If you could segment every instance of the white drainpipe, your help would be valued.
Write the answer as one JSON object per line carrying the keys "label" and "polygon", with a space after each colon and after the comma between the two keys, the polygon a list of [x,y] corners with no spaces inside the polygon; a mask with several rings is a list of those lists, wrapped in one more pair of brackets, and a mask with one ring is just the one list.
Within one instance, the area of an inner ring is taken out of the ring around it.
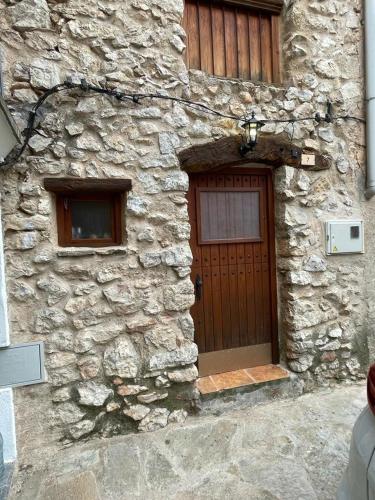
{"label": "white drainpipe", "polygon": [[372,198],[375,194],[375,0],[365,0],[365,33],[366,83],[366,90],[367,106],[366,110],[367,120],[366,132],[367,154],[367,170],[366,189],[365,194],[368,199]]}

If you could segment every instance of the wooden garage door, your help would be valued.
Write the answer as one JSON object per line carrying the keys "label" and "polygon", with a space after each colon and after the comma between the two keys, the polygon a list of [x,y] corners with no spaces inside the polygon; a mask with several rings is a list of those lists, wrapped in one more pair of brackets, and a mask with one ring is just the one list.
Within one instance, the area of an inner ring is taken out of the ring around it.
{"label": "wooden garage door", "polygon": [[195,286],[196,300],[192,310],[199,353],[199,369],[201,375],[265,364],[275,360],[277,340],[276,335],[276,302],[272,186],[270,172],[266,169],[248,170],[233,170],[215,174],[195,174],[190,176],[189,212],[192,229],[190,241],[194,259],[191,278]]}

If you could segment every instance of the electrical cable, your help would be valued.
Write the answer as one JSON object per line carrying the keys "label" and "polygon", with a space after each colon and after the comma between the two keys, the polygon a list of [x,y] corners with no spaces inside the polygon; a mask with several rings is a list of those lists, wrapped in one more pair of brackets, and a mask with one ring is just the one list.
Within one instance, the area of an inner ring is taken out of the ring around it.
{"label": "electrical cable", "polygon": [[[26,127],[23,132],[24,140],[21,146],[7,157],[0,165],[0,168],[14,164],[21,157],[29,143],[34,131],[35,122],[38,110],[51,95],[67,90],[79,90],[108,96],[116,99],[121,102],[131,102],[135,104],[141,104],[142,101],[148,99],[152,100],[156,99],[160,99],[178,103],[195,110],[210,115],[233,120],[234,121],[246,123],[248,119],[246,116],[238,116],[229,114],[213,109],[205,104],[187,99],[167,95],[159,93],[128,93],[117,90],[105,88],[89,84],[84,78],[80,83],[73,83],[70,77],[64,82],[59,84],[45,91],[39,98],[32,108],[29,114]],[[322,122],[331,123],[338,120],[350,121],[355,121],[361,123],[366,123],[365,120],[359,117],[348,115],[335,116],[331,114],[332,104],[327,102],[327,114],[323,117],[318,113],[312,116],[284,119],[262,119],[262,124],[271,124],[292,123],[294,128],[295,122],[314,121],[318,124]]]}

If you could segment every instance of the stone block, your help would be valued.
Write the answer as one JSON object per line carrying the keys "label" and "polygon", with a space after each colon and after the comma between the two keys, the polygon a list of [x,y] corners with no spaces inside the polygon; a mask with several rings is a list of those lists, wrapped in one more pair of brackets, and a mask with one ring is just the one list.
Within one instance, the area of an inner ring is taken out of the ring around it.
{"label": "stone block", "polygon": [[172,351],[161,351],[157,352],[150,356],[148,363],[148,367],[150,371],[155,371],[162,370],[166,368],[172,368],[177,367],[183,365],[190,365],[196,362],[198,354],[198,350],[196,344],[192,343],[187,343]]}
{"label": "stone block", "polygon": [[321,352],[322,351],[334,351],[340,349],[341,345],[339,341],[338,340],[334,340],[326,344],[319,348]]}
{"label": "stone block", "polygon": [[143,241],[147,241],[145,242],[151,243],[155,240],[155,236],[153,228],[149,227],[145,227],[138,232],[137,236],[137,240],[142,242]]}
{"label": "stone block", "polygon": [[52,385],[54,387],[60,387],[75,381],[80,380],[80,374],[76,367],[72,365],[68,365],[70,366],[65,366],[61,368],[55,369],[48,373],[48,380]]}
{"label": "stone block", "polygon": [[141,291],[136,290],[132,290],[128,285],[123,282],[119,282],[103,290],[103,293],[114,312],[121,315],[125,314],[131,314],[136,312],[142,309],[145,304],[145,301],[142,295]]}
{"label": "stone block", "polygon": [[182,316],[180,316],[178,320],[178,324],[180,329],[186,339],[191,340],[195,339],[194,338],[194,323],[192,318],[190,314]]}
{"label": "stone block", "polygon": [[32,151],[36,153],[40,153],[45,150],[52,144],[53,140],[53,139],[36,134],[30,138],[29,143],[30,144],[28,144]]}
{"label": "stone block", "polygon": [[171,382],[178,383],[182,383],[191,382],[195,381],[198,377],[198,371],[197,366],[193,365],[188,367],[177,370],[171,371],[167,373],[168,378]]}
{"label": "stone block", "polygon": [[194,288],[192,283],[189,278],[188,280],[184,280],[175,285],[168,285],[164,287],[163,294],[163,300],[165,309],[169,311],[181,311],[188,310],[193,305],[195,301]]}
{"label": "stone block", "polygon": [[161,154],[165,155],[166,154],[173,154],[178,147],[180,146],[180,142],[179,138],[177,134],[172,132],[161,132],[159,135],[159,146]]}
{"label": "stone block", "polygon": [[103,365],[106,376],[116,376],[124,378],[132,378],[137,377],[141,366],[141,360],[131,340],[125,336],[121,336],[121,338],[116,339],[105,351]]}
{"label": "stone block", "polygon": [[67,317],[63,312],[58,309],[52,308],[44,308],[37,312],[34,324],[34,329],[35,333],[48,334],[59,328],[64,327],[67,323]]}
{"label": "stone block", "polygon": [[32,287],[25,283],[20,281],[16,282],[14,282],[8,289],[8,291],[9,295],[19,302],[27,302],[31,299],[35,298],[35,291]]}
{"label": "stone block", "polygon": [[[95,426],[95,420],[85,419],[81,421],[74,424],[69,427],[68,432],[71,437],[76,440],[88,435],[94,430]],[[88,500],[88,492],[86,489],[84,499]],[[90,489],[92,489],[94,485],[90,484]],[[73,497],[76,499],[78,496]],[[98,497],[91,497],[94,498],[100,498]]]}
{"label": "stone block", "polygon": [[117,389],[117,394],[120,396],[124,397],[132,395],[136,395],[140,393],[148,390],[147,386],[128,384],[130,385],[119,385]]}
{"label": "stone block", "polygon": [[164,251],[162,253],[161,259],[163,264],[173,267],[187,266],[191,266],[193,258],[190,247],[187,245],[185,246],[174,247]]}
{"label": "stone block", "polygon": [[188,414],[186,410],[180,409],[179,410],[175,410],[171,412],[168,418],[168,423],[176,423],[180,424],[184,423],[186,419]]}
{"label": "stone block", "polygon": [[5,222],[5,230],[22,231],[31,231],[46,230],[50,225],[49,218],[41,215],[36,215],[25,217],[19,214],[15,214],[7,218]]}
{"label": "stone block", "polygon": [[59,368],[66,366],[71,365],[76,363],[76,356],[74,353],[66,352],[54,352],[56,353],[52,353],[47,357],[46,364],[47,367],[52,369]]}
{"label": "stone block", "polygon": [[93,407],[103,406],[109,397],[113,396],[113,390],[109,388],[102,384],[97,383],[92,381],[88,381],[77,385],[76,388],[78,395],[78,403],[85,406],[95,406]]}
{"label": "stone block", "polygon": [[35,231],[27,231],[23,232],[18,232],[8,235],[6,242],[6,247],[10,249],[23,251],[30,250],[36,247],[40,239],[40,233]]}
{"label": "stone block", "polygon": [[92,379],[96,377],[100,371],[101,365],[101,359],[97,356],[92,355],[90,356],[85,356],[80,358],[77,364],[79,368],[81,376],[84,380]]}
{"label": "stone block", "polygon": [[137,429],[142,432],[147,431],[154,431],[163,428],[167,425],[168,421],[168,417],[170,413],[168,409],[162,408],[156,408],[146,415],[141,421]]}
{"label": "stone block", "polygon": [[133,405],[129,408],[123,410],[123,413],[127,416],[131,418],[136,421],[140,421],[143,419],[150,413],[151,409],[144,405],[138,404],[134,405]]}
{"label": "stone block", "polygon": [[8,8],[10,15],[13,28],[19,31],[24,31],[48,29],[51,29],[50,11],[46,0],[22,0],[22,1],[13,6]]}
{"label": "stone block", "polygon": [[99,141],[97,136],[92,133],[88,132],[84,132],[77,138],[76,143],[76,148],[91,152],[97,152],[101,150],[101,141]]}
{"label": "stone block", "polygon": [[306,372],[312,365],[313,363],[314,356],[310,355],[305,355],[298,358],[299,359],[293,361],[289,361],[288,364],[291,370],[300,373]]}
{"label": "stone block", "polygon": [[52,63],[50,60],[40,59],[34,59],[30,65],[30,82],[33,87],[46,90],[60,83],[60,76],[59,71],[56,64]]}
{"label": "stone block", "polygon": [[65,402],[71,399],[71,391],[70,387],[63,387],[60,389],[58,389],[54,391],[52,397],[52,401],[55,403]]}
{"label": "stone block", "polygon": [[126,325],[127,331],[131,333],[140,332],[144,332],[148,330],[153,327],[156,323],[156,319],[155,318],[145,317],[138,317],[140,318],[136,318],[126,321]]}
{"label": "stone block", "polygon": [[121,278],[121,274],[111,269],[103,269],[99,271],[98,272],[96,278],[98,282],[99,283],[103,284],[104,283],[110,282],[115,280]]}
{"label": "stone block", "polygon": [[[68,132],[70,136],[74,136],[82,134],[82,133],[84,130],[84,124],[80,122],[73,121],[68,123],[65,126],[65,128]],[[81,100],[80,103],[82,102]]]}
{"label": "stone block", "polygon": [[327,265],[326,261],[322,258],[316,255],[311,255],[304,264],[303,267],[304,270],[310,272],[323,272],[327,270]]}
{"label": "stone block", "polygon": [[293,271],[288,273],[287,280],[288,283],[293,285],[300,286],[305,286],[310,284],[312,280],[310,275],[308,272],[304,271]]}
{"label": "stone block", "polygon": [[74,403],[70,402],[66,402],[56,406],[54,409],[54,416],[61,425],[66,425],[75,423],[81,420],[85,416],[85,412],[81,409]]}
{"label": "stone block", "polygon": [[51,273],[46,276],[42,278],[37,281],[37,287],[47,293],[47,302],[50,306],[55,304],[61,300],[62,298],[66,297],[69,291],[68,286],[63,282],[57,278]]}
{"label": "stone block", "polygon": [[155,392],[150,392],[142,394],[137,395],[137,400],[142,404],[149,404],[154,402],[160,400],[164,399],[168,397],[168,392],[159,392],[153,391]]}
{"label": "stone block", "polygon": [[127,209],[129,213],[135,216],[140,217],[144,216],[148,214],[149,207],[149,203],[145,200],[137,196],[130,194],[127,199]]}
{"label": "stone block", "polygon": [[182,191],[186,192],[189,186],[189,182],[188,175],[184,172],[174,172],[161,181],[163,191]]}
{"label": "stone block", "polygon": [[139,256],[139,259],[141,263],[144,268],[150,268],[155,267],[161,264],[162,260],[162,256],[161,252],[145,252]]}

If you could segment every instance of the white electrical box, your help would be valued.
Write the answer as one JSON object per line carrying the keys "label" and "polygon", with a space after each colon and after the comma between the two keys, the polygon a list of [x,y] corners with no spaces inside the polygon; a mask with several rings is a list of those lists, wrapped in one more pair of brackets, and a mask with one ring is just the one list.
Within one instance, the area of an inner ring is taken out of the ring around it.
{"label": "white electrical box", "polygon": [[326,221],[326,251],[328,255],[345,254],[364,253],[364,234],[363,221],[354,220],[350,221]]}

